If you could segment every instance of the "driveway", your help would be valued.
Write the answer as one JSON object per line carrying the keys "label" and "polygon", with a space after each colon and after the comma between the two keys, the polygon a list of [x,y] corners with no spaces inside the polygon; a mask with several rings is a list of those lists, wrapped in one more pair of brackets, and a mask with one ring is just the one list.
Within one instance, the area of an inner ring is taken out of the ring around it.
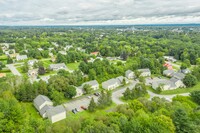
{"label": "driveway", "polygon": [[6,65],[10,70],[10,71],[14,74],[12,75],[21,76],[20,72],[18,71],[14,65],[15,64],[9,64],[7,65]]}

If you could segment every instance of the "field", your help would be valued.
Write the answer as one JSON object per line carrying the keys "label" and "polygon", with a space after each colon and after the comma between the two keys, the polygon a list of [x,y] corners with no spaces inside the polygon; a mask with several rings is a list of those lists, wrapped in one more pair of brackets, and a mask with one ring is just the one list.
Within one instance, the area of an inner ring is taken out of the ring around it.
{"label": "field", "polygon": [[22,102],[20,103],[24,110],[26,111],[27,115],[31,115],[29,116],[36,118],[41,118],[41,117],[35,108],[32,103],[24,103]]}

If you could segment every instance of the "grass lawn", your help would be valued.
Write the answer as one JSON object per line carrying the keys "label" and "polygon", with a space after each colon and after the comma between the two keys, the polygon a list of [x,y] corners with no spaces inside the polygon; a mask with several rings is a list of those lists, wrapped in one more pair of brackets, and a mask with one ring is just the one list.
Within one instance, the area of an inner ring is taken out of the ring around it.
{"label": "grass lawn", "polygon": [[45,68],[49,67],[50,64],[54,64],[50,61],[52,60],[46,60],[42,61]]}
{"label": "grass lawn", "polygon": [[[163,91],[160,93],[158,94],[164,95],[179,94],[183,93],[187,93],[198,90],[200,91],[200,81],[196,86],[189,88],[183,88],[172,90]],[[148,90],[153,91],[151,92],[157,93],[155,90],[149,87]]]}
{"label": "grass lawn", "polygon": [[24,103],[22,102],[20,103],[21,105],[28,115],[32,116],[30,117],[38,118],[42,119],[38,112],[37,111],[32,103]]}
{"label": "grass lawn", "polygon": [[76,62],[78,63],[71,63],[67,64],[67,67],[71,70],[77,70],[80,63],[81,62]]}
{"label": "grass lawn", "polygon": [[0,60],[7,60],[8,57],[6,55],[2,55],[1,57],[0,55]]}

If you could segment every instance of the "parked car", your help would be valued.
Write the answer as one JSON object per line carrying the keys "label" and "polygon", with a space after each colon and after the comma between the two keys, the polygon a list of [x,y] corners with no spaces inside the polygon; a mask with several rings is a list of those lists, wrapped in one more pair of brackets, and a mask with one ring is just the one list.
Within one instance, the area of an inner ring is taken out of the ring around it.
{"label": "parked car", "polygon": [[83,106],[81,106],[81,109],[86,110],[87,110],[87,108]]}
{"label": "parked car", "polygon": [[74,109],[72,109],[72,112],[75,114],[78,112]]}
{"label": "parked car", "polygon": [[79,110],[77,108],[73,109],[77,112],[79,112]]}
{"label": "parked car", "polygon": [[100,94],[97,92],[94,93],[95,96],[99,96]]}
{"label": "parked car", "polygon": [[91,96],[87,96],[87,98],[91,99]]}

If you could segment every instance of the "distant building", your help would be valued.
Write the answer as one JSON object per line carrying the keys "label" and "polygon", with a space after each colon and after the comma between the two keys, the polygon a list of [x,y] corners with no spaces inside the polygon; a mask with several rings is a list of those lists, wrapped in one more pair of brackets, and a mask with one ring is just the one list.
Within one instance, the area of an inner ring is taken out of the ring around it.
{"label": "distant building", "polygon": [[174,73],[173,73],[172,77],[182,80],[183,78],[184,80],[185,74],[178,72]]}
{"label": "distant building", "polygon": [[38,74],[38,69],[33,69],[28,71],[28,76],[31,77],[36,77]]}
{"label": "distant building", "polygon": [[51,70],[56,71],[63,69],[66,70],[67,69],[67,65],[66,67],[65,63],[59,63],[57,64],[51,64],[49,67]]}
{"label": "distant building", "polygon": [[119,81],[117,79],[113,78],[113,79],[108,80],[102,83],[102,88],[109,90],[112,90],[120,86]]}
{"label": "distant building", "polygon": [[164,70],[163,73],[163,75],[167,76],[171,76],[169,77],[174,76],[172,75],[176,72],[173,70]]}
{"label": "distant building", "polygon": [[100,53],[98,52],[93,52],[89,54],[92,55],[96,56]]}
{"label": "distant building", "polygon": [[67,52],[65,51],[59,51],[59,53],[63,55],[67,55]]}
{"label": "distant building", "polygon": [[99,88],[99,83],[95,80],[93,80],[88,82],[82,83],[84,84],[81,86],[87,85],[85,84],[92,86],[90,87],[94,90],[98,90]]}
{"label": "distant building", "polygon": [[25,60],[28,59],[27,55],[17,55],[16,58],[17,61]]}
{"label": "distant building", "polygon": [[128,70],[125,72],[125,76],[129,79],[133,79],[135,76],[134,72],[130,70]]}
{"label": "distant building", "polygon": [[140,76],[147,77],[147,76],[151,76],[151,73],[150,69],[139,69],[137,70],[142,73],[141,74]]}
{"label": "distant building", "polygon": [[172,56],[164,56],[164,59],[167,61],[174,62],[178,61]]}
{"label": "distant building", "polygon": [[76,88],[76,96],[74,97],[78,97],[83,95],[84,94],[83,89],[83,87],[81,86],[77,87]]}
{"label": "distant building", "polygon": [[38,60],[36,59],[32,59],[34,60],[29,60],[28,63],[29,66],[33,66],[34,64],[38,62]]}
{"label": "distant building", "polygon": [[49,120],[53,123],[57,122],[61,120],[66,119],[66,112],[65,108],[61,105],[54,107],[47,110],[47,116]]}
{"label": "distant building", "polygon": [[191,73],[192,72],[188,69],[182,69],[178,72],[185,74]]}
{"label": "distant building", "polygon": [[48,109],[53,107],[53,102],[46,96],[42,95],[38,95],[34,100],[33,103],[35,107],[39,112],[40,114],[43,118],[47,117],[46,112]]}
{"label": "distant building", "polygon": [[39,51],[43,51],[45,49],[39,48],[38,49]]}

